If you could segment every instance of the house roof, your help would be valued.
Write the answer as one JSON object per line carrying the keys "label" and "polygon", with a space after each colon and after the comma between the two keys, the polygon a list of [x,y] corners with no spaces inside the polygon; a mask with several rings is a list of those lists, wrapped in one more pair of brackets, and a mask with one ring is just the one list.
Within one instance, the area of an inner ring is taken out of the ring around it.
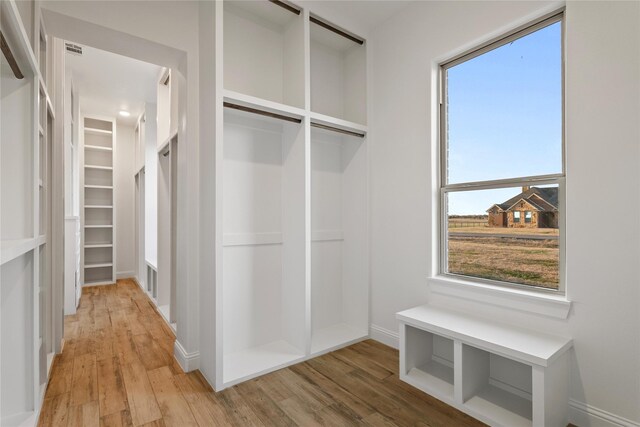
{"label": "house roof", "polygon": [[558,208],[558,187],[531,187],[530,189],[517,195],[502,203],[493,205],[487,210],[490,210],[496,206],[503,211],[508,211],[515,205],[522,200],[533,206],[536,210],[545,212],[552,211],[556,211]]}

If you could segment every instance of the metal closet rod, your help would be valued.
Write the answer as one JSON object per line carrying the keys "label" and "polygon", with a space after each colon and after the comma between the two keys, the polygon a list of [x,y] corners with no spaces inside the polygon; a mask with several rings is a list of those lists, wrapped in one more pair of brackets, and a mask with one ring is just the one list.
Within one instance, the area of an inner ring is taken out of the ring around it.
{"label": "metal closet rod", "polygon": [[364,45],[364,40],[360,39],[325,22],[313,16],[309,16],[310,21],[341,36],[346,38],[360,45]]}
{"label": "metal closet rod", "polygon": [[302,121],[301,119],[278,114],[249,107],[239,105],[228,102],[224,102],[223,105],[224,107],[237,110],[251,113],[265,116],[291,122],[297,123],[301,123]]}
{"label": "metal closet rod", "polygon": [[342,133],[348,135],[357,137],[364,138],[365,134],[357,132],[346,130],[339,128],[327,125],[311,122],[310,126],[314,127],[339,133]]}
{"label": "metal closet rod", "polygon": [[0,30],[0,41],[1,49],[3,54],[7,60],[14,74],[17,79],[23,79],[24,77],[23,73],[22,73],[18,64],[9,46],[6,41],[4,35]]}
{"label": "metal closet rod", "polygon": [[279,0],[268,0],[271,2],[297,15],[300,15],[301,11],[298,9],[294,7],[289,4]]}

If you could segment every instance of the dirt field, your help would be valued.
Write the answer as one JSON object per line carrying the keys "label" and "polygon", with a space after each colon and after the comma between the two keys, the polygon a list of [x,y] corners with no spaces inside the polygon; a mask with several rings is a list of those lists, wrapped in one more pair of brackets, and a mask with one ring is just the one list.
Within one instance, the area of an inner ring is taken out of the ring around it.
{"label": "dirt field", "polygon": [[510,234],[533,235],[541,235],[558,236],[558,229],[546,228],[514,228],[492,227],[483,225],[474,227],[466,226],[464,227],[450,226],[448,230],[452,233],[472,233],[495,234]]}
{"label": "dirt field", "polygon": [[456,237],[454,232],[477,232],[482,233],[513,232],[517,234],[557,234],[557,230],[549,229],[508,229],[488,227],[483,227],[477,231],[476,227],[450,229],[449,244],[449,272],[453,273],[509,282],[527,284],[551,288],[558,288],[558,258],[559,254],[558,241],[554,239],[544,240],[533,240],[486,237]]}

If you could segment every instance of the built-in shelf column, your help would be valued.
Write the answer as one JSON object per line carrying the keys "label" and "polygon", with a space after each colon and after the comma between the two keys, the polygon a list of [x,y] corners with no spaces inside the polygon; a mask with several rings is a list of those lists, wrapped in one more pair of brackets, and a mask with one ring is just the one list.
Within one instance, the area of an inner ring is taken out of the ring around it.
{"label": "built-in shelf column", "polygon": [[115,120],[85,116],[83,121],[84,151],[84,176],[82,192],[83,196],[83,231],[83,269],[84,285],[108,284],[115,282],[115,215],[114,178]]}

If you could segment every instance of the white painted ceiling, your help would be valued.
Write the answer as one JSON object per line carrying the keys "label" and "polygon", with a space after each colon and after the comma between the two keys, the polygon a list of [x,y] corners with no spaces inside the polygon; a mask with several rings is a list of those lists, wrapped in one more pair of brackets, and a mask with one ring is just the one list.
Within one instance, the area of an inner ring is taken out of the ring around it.
{"label": "white painted ceiling", "polygon": [[[161,70],[159,66],[83,45],[83,55],[79,56],[66,52],[65,55],[67,72],[71,74],[74,86],[80,96],[81,113],[101,115],[115,116],[120,123],[134,124],[139,116],[144,110],[145,102],[156,103],[156,84]],[[128,110],[132,115],[128,118],[124,118],[118,115],[119,110]]]}

